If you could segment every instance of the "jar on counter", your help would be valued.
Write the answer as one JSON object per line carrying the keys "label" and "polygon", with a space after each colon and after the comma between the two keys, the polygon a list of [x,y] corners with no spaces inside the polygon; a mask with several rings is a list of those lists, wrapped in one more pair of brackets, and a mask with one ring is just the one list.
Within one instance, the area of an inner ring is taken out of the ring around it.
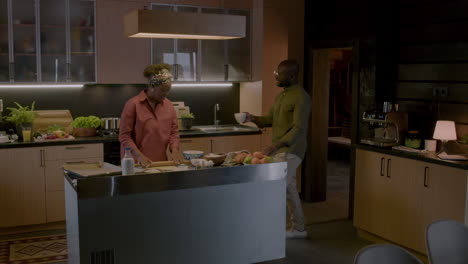
{"label": "jar on counter", "polygon": [[411,130],[413,131],[408,131],[406,136],[405,139],[405,146],[408,147],[416,149],[420,149],[421,147],[421,137],[419,131],[415,130]]}

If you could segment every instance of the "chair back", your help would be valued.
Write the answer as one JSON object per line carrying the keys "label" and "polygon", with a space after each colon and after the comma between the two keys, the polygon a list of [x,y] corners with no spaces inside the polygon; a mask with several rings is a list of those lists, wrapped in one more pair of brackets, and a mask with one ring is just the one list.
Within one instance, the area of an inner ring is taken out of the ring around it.
{"label": "chair back", "polygon": [[431,223],[428,227],[426,234],[426,244],[430,261],[433,264],[464,264],[468,263],[468,227],[461,223],[453,220],[442,220]]}
{"label": "chair back", "polygon": [[424,263],[406,250],[402,248],[395,245],[389,244],[377,244],[368,246],[362,249],[357,253],[355,257],[354,264],[422,264]]}

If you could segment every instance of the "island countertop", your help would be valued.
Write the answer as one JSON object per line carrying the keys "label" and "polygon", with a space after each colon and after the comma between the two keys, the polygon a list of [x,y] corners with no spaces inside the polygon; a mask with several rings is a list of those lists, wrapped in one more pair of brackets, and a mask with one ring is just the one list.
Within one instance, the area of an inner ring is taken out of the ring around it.
{"label": "island countertop", "polygon": [[396,156],[432,163],[452,167],[457,168],[465,170],[468,170],[468,161],[459,161],[445,160],[438,158],[435,152],[419,153],[408,152],[389,148],[381,148],[373,146],[365,145],[361,144],[357,144],[354,148],[365,150]]}

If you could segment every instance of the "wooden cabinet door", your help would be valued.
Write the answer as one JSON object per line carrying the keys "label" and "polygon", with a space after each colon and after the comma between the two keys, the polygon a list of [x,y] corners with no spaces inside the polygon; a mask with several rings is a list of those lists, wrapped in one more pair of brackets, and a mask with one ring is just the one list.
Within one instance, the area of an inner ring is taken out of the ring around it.
{"label": "wooden cabinet door", "polygon": [[382,154],[374,152],[357,149],[356,154],[355,179],[355,202],[354,223],[356,227],[381,236],[384,236],[385,232],[385,208],[384,210],[386,191],[386,187],[387,179],[385,175],[386,171],[386,156]]}
{"label": "wooden cabinet door", "polygon": [[242,150],[247,150],[251,152],[257,151],[261,151],[260,143],[261,139],[261,135],[246,135],[244,136],[234,136],[216,137],[212,138],[212,152],[217,153],[225,153]]}
{"label": "wooden cabinet door", "polygon": [[384,218],[383,222],[384,226],[382,236],[401,245],[408,245],[409,233],[413,231],[413,227],[409,224],[414,218],[415,209],[417,209],[418,197],[413,195],[413,182],[415,177],[414,166],[408,163],[412,161],[404,158],[389,155],[385,155],[385,172],[385,183],[381,198],[382,200],[382,207]]}
{"label": "wooden cabinet door", "polygon": [[415,225],[415,233],[412,241],[411,247],[423,253],[426,251],[425,242],[425,235],[427,226],[435,221],[443,219],[450,219],[465,223],[467,184],[467,176],[464,170],[430,163],[420,162],[421,164],[417,178],[416,187],[419,191],[420,203],[419,211],[417,217],[417,225]]}
{"label": "wooden cabinet door", "polygon": [[16,148],[14,149],[1,149],[0,152],[0,185],[0,210],[2,216],[0,218],[0,227],[7,227],[45,223],[46,219],[45,213],[44,176],[44,153],[43,148]]}
{"label": "wooden cabinet door", "polygon": [[211,139],[208,137],[203,137],[199,138],[181,138],[180,140],[180,144],[179,148],[181,152],[185,151],[186,150],[198,150],[202,151],[206,154],[211,152]]}
{"label": "wooden cabinet door", "polygon": [[129,38],[123,34],[123,17],[128,13],[137,9],[143,9],[145,5],[149,7],[149,1],[147,2],[101,0],[96,2],[96,14],[97,60],[97,83],[147,83],[142,73],[145,67],[150,64],[150,40],[139,38]]}

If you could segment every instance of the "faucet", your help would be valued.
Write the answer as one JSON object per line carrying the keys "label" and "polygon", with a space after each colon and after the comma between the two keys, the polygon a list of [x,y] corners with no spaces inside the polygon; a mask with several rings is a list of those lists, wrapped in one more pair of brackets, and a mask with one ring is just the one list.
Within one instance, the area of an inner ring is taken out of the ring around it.
{"label": "faucet", "polygon": [[214,125],[215,129],[217,129],[219,124],[219,120],[217,120],[217,111],[219,111],[220,110],[219,105],[217,102],[214,106]]}

